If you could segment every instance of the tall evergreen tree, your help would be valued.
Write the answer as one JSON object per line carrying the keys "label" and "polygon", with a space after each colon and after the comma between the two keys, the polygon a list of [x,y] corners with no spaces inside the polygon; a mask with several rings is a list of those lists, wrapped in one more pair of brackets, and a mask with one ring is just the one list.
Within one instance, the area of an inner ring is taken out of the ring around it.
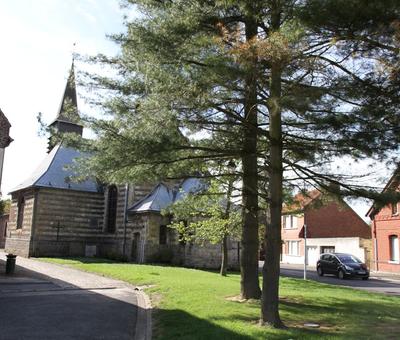
{"label": "tall evergreen tree", "polygon": [[[378,197],[375,192],[350,183],[346,175],[329,172],[325,166],[332,158],[348,155],[356,159],[375,156],[382,159],[397,149],[400,136],[398,123],[399,7],[397,1],[315,0],[236,0],[177,0],[165,1],[147,0],[130,1],[126,4],[134,4],[143,16],[127,24],[127,33],[113,37],[122,47],[122,55],[111,60],[99,55],[94,61],[113,65],[120,75],[113,79],[93,77],[94,83],[110,90],[111,95],[101,103],[113,119],[93,120],[93,126],[99,137],[91,147],[97,152],[87,167],[107,180],[119,180],[182,176],[206,173],[210,176],[230,176],[229,171],[218,171],[220,163],[232,160],[239,165],[243,185],[242,192],[243,216],[241,267],[241,293],[244,298],[258,298],[260,294],[258,279],[258,224],[257,216],[260,196],[268,201],[269,215],[264,241],[266,256],[263,272],[262,321],[275,327],[283,326],[278,311],[279,259],[281,241],[282,187],[298,185],[301,181],[330,190],[330,184],[341,184],[340,195]],[[267,183],[268,195],[264,195],[259,183]]]}

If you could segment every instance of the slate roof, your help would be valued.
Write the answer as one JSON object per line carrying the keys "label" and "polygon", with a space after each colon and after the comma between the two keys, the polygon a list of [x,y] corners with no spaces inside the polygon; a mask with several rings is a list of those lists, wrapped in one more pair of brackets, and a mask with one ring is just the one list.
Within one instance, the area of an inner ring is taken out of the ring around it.
{"label": "slate roof", "polygon": [[72,148],[68,148],[61,145],[57,145],[52,150],[43,160],[35,171],[23,182],[11,190],[11,193],[30,187],[40,187],[75,190],[89,192],[101,192],[101,189],[97,182],[93,179],[88,179],[81,182],[77,182],[70,179],[77,174],[67,166],[74,165],[76,158],[83,157],[87,157],[87,155],[81,153],[77,150]]}
{"label": "slate roof", "polygon": [[180,200],[184,198],[188,193],[193,193],[198,192],[204,189],[205,187],[204,183],[200,179],[196,178],[188,178],[181,183],[178,188],[169,188],[165,183],[159,183],[149,194],[129,208],[127,212],[134,213],[159,212],[175,202]]}
{"label": "slate roof", "polygon": [[77,95],[75,82],[74,63],[72,63],[69,75],[61,102],[58,111],[57,116],[53,122],[49,125],[51,126],[57,122],[60,122],[72,124],[79,124],[80,118],[78,111],[77,99]]}

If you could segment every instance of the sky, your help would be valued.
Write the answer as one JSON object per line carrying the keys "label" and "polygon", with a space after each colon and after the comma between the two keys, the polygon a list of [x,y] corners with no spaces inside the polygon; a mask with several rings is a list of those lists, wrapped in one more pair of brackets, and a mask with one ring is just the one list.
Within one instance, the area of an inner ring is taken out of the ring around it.
{"label": "sky", "polygon": [[[0,0],[0,107],[12,125],[10,135],[14,140],[6,150],[2,184],[2,193],[6,194],[30,175],[46,155],[47,138],[39,135],[38,113],[41,112],[43,121],[49,123],[55,118],[62,96],[71,64],[73,51],[85,55],[93,55],[100,53],[111,55],[118,53],[118,47],[105,36],[107,34],[124,32],[123,13],[117,0]],[[363,219],[370,203],[351,201],[351,205]],[[82,98],[83,89],[78,87],[78,106],[81,112],[87,113],[91,110]],[[86,67],[77,61],[75,69],[78,73]],[[383,178],[390,176],[391,169],[383,169]],[[361,167],[349,164],[352,168]]]}
{"label": "sky", "polygon": [[[42,112],[43,122],[50,123],[56,116],[71,65],[73,51],[86,55],[93,55],[100,53],[111,55],[118,53],[118,47],[106,38],[106,34],[124,32],[123,15],[117,0],[0,0],[0,107],[12,125],[10,135],[14,140],[6,150],[5,154],[2,187],[3,195],[7,193],[32,173],[46,154],[47,138],[39,135],[38,112]],[[81,111],[89,110],[82,97],[83,90],[78,87],[78,105]],[[85,66],[77,61],[75,69],[78,73]]]}

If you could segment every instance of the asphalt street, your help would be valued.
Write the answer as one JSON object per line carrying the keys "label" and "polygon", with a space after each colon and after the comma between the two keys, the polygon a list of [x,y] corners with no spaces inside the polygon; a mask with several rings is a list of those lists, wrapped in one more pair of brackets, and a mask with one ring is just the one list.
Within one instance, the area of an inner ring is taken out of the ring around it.
{"label": "asphalt street", "polygon": [[[378,278],[375,278],[372,272],[370,279],[365,281],[357,278],[351,279],[351,278],[343,280],[338,279],[336,276],[330,275],[325,275],[320,278],[316,272],[315,268],[310,268],[307,272],[307,279],[313,280],[318,282],[354,288],[357,289],[366,290],[372,292],[382,293],[390,295],[400,296],[400,280],[394,280]],[[296,278],[303,278],[303,270],[302,266],[281,264],[281,276],[291,277]],[[262,261],[259,266],[262,267]]]}
{"label": "asphalt street", "polygon": [[[136,295],[125,287],[108,284],[102,284],[98,282],[90,282],[85,273],[77,279],[81,281],[86,280],[87,288],[77,286],[66,281],[54,280],[46,276],[18,267],[15,276],[0,275],[0,340],[21,340],[25,339],[38,340],[55,339],[59,340],[80,339],[112,339],[125,340],[134,338],[135,328],[137,317],[137,304]],[[0,259],[0,270],[4,264]],[[99,277],[99,282],[103,278]]]}

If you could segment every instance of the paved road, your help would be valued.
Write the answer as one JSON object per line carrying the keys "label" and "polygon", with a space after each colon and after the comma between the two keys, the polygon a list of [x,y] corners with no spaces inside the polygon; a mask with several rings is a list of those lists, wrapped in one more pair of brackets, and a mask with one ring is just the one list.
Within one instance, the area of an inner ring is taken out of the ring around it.
{"label": "paved road", "polygon": [[[366,281],[359,279],[353,279],[339,280],[336,276],[328,275],[321,277],[318,276],[314,268],[307,271],[307,277],[308,279],[324,283],[343,286],[375,292],[382,293],[390,295],[400,296],[400,281],[392,280],[387,280],[379,279],[371,277],[370,279]],[[303,278],[303,270],[301,266],[293,265],[289,265],[281,264],[281,275],[284,276],[298,278]]]}
{"label": "paved road", "polygon": [[22,339],[38,340],[55,339],[59,340],[80,339],[134,339],[138,308],[137,304],[137,295],[133,289],[118,281],[78,271],[73,269],[26,259],[17,258],[18,267],[16,275],[10,277],[3,274],[4,262],[0,253],[0,339],[5,340],[17,340]]}

